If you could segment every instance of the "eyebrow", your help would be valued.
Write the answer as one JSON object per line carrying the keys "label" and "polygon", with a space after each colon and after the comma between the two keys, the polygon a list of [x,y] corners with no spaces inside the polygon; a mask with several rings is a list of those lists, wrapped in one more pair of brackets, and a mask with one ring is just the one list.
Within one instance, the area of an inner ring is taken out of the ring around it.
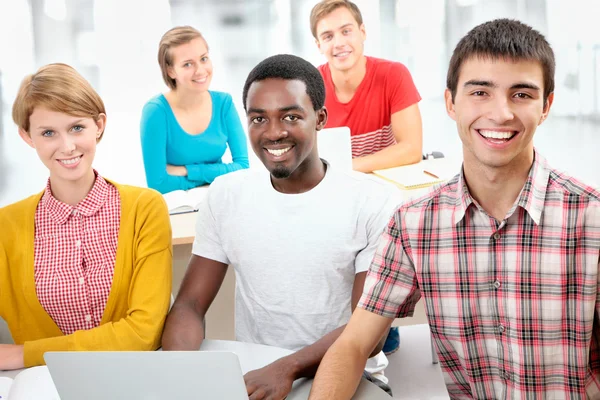
{"label": "eyebrow", "polygon": [[[189,62],[190,61],[195,61],[192,59],[185,59],[187,60],[182,60],[181,63]],[[203,54],[199,57],[201,58],[207,55],[209,53],[207,52]]]}
{"label": "eyebrow", "polygon": [[536,85],[531,83],[522,82],[524,83],[518,83],[511,86],[511,89],[529,89],[538,91],[542,90]]}
{"label": "eyebrow", "polygon": [[470,80],[466,82],[465,82],[463,86],[463,87],[474,86],[479,86],[495,88],[498,86],[496,84],[490,81],[478,80]]}
{"label": "eyebrow", "polygon": [[[279,112],[283,112],[294,111],[305,112],[304,108],[299,105],[294,104],[289,106],[283,107],[278,109]],[[266,109],[254,108],[250,108],[247,110],[247,114],[253,114],[251,113],[260,114],[266,113]]]}
{"label": "eyebrow", "polygon": [[[48,126],[39,126],[35,128],[39,130],[46,130],[55,129],[54,127]],[[84,119],[86,118],[81,118],[69,124],[71,126],[78,124],[86,120]]]}
{"label": "eyebrow", "polygon": [[[470,80],[464,83],[463,87],[474,86],[480,86],[493,88],[497,88],[498,86],[497,84],[491,81],[481,80]],[[536,85],[531,83],[525,82],[519,82],[511,86],[511,89],[529,89],[538,91],[542,90]]]}
{"label": "eyebrow", "polygon": [[[337,28],[337,30],[340,30],[349,26],[350,26],[354,25],[351,23],[347,23]],[[332,32],[332,30],[328,30],[323,32],[319,35],[321,37]]]}

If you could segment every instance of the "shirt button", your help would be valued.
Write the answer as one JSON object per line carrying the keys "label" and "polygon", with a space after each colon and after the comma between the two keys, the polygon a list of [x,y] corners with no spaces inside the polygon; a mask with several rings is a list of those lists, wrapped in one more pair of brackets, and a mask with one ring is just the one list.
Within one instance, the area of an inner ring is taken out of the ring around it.
{"label": "shirt button", "polygon": [[81,240],[76,240],[75,245],[76,247],[80,247],[81,245]]}
{"label": "shirt button", "polygon": [[91,322],[92,318],[91,315],[86,315],[85,317],[85,321],[87,322]]}
{"label": "shirt button", "polygon": [[510,377],[510,373],[505,371],[503,374],[504,379],[506,380],[510,380],[511,376]]}
{"label": "shirt button", "polygon": [[82,277],[79,278],[79,282],[82,286],[85,282],[85,279]]}
{"label": "shirt button", "polygon": [[73,209],[72,214],[73,216],[77,216],[78,215],[78,211],[77,209]]}
{"label": "shirt button", "polygon": [[504,333],[505,331],[505,327],[503,325],[499,325],[498,327],[498,331],[501,333]]}
{"label": "shirt button", "polygon": [[496,240],[500,239],[500,235],[497,231],[493,236],[494,239]]}
{"label": "shirt button", "polygon": [[499,281],[495,281],[493,284],[494,288],[499,289],[501,287],[501,283]]}

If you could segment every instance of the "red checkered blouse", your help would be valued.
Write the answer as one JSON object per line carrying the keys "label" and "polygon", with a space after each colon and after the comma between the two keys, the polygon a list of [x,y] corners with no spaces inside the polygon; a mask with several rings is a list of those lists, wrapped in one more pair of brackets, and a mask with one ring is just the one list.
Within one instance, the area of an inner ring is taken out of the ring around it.
{"label": "red checkered blouse", "polygon": [[600,299],[598,295],[600,251],[600,192],[550,168],[538,153],[523,189],[503,221],[498,221],[486,213],[471,196],[461,174],[424,197],[401,206],[388,225],[368,274],[359,307],[391,318],[411,316],[418,298],[423,297],[431,331],[449,393],[452,399],[569,399],[600,398]]}
{"label": "red checkered blouse", "polygon": [[104,180],[101,176],[96,173],[96,180],[90,192],[78,205],[72,206],[58,201],[51,193],[49,180],[44,194],[36,210],[35,222],[34,260],[36,293],[40,304],[65,335],[70,334],[76,331],[92,329],[100,324],[112,284],[116,255],[121,207],[118,189]]}

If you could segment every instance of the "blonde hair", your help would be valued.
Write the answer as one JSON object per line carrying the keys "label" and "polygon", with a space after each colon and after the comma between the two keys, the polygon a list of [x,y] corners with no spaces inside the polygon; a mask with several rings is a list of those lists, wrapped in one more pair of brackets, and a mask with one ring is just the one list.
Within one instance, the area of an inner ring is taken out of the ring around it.
{"label": "blonde hair", "polygon": [[[52,111],[60,112],[73,116],[91,118],[96,121],[100,118],[100,114],[106,114],[104,103],[98,94],[92,87],[75,69],[68,65],[59,63],[42,66],[36,73],[26,76],[22,82],[12,108],[12,118],[21,130],[29,133],[30,125],[30,117],[36,107],[40,106]],[[97,139],[98,143],[103,136],[104,130]]]}
{"label": "blonde hair", "polygon": [[356,21],[359,27],[363,24],[363,20],[362,15],[358,7],[352,2],[348,0],[322,0],[313,7],[310,17],[310,27],[314,38],[318,40],[316,28],[319,21],[340,7],[344,7],[348,9]]}
{"label": "blonde hair", "polygon": [[170,50],[174,47],[188,43],[195,39],[199,38],[203,40],[208,50],[208,45],[200,32],[191,26],[178,26],[167,31],[162,37],[160,41],[158,53],[158,62],[161,69],[163,80],[170,89],[176,89],[176,81],[169,76],[168,71],[169,67],[172,67],[173,60]]}

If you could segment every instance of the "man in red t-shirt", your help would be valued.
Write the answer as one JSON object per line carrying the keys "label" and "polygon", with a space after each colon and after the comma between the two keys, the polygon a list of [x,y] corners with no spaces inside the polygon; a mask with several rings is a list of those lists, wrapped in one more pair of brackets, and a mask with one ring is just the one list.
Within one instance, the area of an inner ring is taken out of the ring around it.
{"label": "man in red t-shirt", "polygon": [[360,11],[353,2],[345,0],[323,0],[313,7],[311,14],[311,30],[320,51],[327,59],[327,63],[319,67],[326,86],[326,106],[329,116],[326,128],[345,126],[350,127],[352,144],[353,169],[363,172],[371,172],[375,170],[419,162],[422,157],[422,123],[418,103],[421,98],[406,67],[401,63],[365,56],[363,52],[366,34]]}

